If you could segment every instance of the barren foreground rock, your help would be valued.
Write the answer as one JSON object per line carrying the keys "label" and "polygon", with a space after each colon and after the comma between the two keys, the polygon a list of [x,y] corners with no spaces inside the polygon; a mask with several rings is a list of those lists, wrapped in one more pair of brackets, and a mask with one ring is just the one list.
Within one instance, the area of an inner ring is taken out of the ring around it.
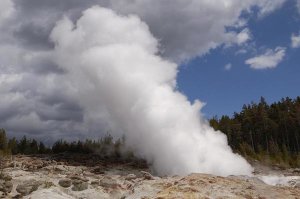
{"label": "barren foreground rock", "polygon": [[47,198],[51,199],[70,198],[115,198],[119,199],[124,198],[132,199],[145,198],[214,198],[257,198],[261,199],[266,198],[289,198],[293,199],[300,198],[300,180],[294,180],[289,182],[289,186],[271,186],[266,184],[257,177],[237,176],[222,177],[203,174],[191,174],[187,176],[172,176],[158,177],[150,173],[145,164],[138,162],[125,163],[112,161],[105,161],[95,156],[83,155],[61,155],[59,156],[42,156],[38,157],[16,156],[9,160],[1,162],[3,171],[0,176],[0,196],[3,198],[25,198],[38,199]]}

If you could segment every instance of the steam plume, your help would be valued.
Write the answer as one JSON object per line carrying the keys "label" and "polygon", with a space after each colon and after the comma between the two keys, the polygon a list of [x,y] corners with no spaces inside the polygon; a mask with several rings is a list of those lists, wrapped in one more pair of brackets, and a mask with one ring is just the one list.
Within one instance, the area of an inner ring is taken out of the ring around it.
{"label": "steam plume", "polygon": [[51,38],[55,45],[55,51],[54,58],[59,66],[68,73],[66,77],[76,99],[77,97],[85,112],[84,121],[94,120],[105,121],[115,135],[126,135],[128,145],[133,148],[136,154],[147,159],[159,174],[186,174],[192,172],[203,172],[226,176],[232,174],[250,174],[252,169],[250,165],[241,157],[233,153],[227,143],[226,136],[220,132],[214,131],[202,118],[200,111],[202,104],[198,101],[191,104],[183,94],[176,90],[176,83],[177,65],[158,56],[158,42],[151,34],[146,24],[137,17],[132,15],[128,16],[119,16],[111,10],[95,6],[85,11],[82,16],[75,24],[66,17],[57,23],[51,34]]}

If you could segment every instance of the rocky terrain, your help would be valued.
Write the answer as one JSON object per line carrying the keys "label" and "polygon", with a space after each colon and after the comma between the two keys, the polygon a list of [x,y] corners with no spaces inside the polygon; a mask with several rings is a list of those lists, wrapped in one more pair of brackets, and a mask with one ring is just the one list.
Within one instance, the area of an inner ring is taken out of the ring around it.
{"label": "rocky terrain", "polygon": [[[123,162],[106,159],[106,160],[95,155],[84,155],[60,154],[62,155],[34,156],[15,156],[1,160],[0,177],[0,198],[52,199],[91,198],[110,198],[123,199],[174,198],[245,198],[249,199],[254,198],[260,199],[275,198],[300,198],[300,169],[283,170],[279,168],[270,169],[262,166],[257,163],[253,163],[256,169],[254,177],[242,176],[235,176],[223,177],[204,174],[191,174],[187,176],[156,176],[152,175],[144,162],[140,161]],[[268,185],[263,181],[274,185]]]}

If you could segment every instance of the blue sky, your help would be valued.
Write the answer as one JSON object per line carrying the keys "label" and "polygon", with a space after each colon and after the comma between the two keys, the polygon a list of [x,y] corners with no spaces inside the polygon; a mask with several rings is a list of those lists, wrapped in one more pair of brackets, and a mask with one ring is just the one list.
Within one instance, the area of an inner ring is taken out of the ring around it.
{"label": "blue sky", "polygon": [[[222,46],[210,51],[209,53],[202,57],[193,59],[189,62],[182,65],[178,77],[178,84],[179,90],[186,94],[192,102],[197,99],[207,103],[202,111],[208,119],[215,115],[220,116],[224,114],[231,115],[235,112],[240,111],[242,106],[252,101],[256,102],[260,100],[260,96],[264,96],[269,103],[277,101],[284,97],[295,97],[300,95],[300,48],[291,48],[291,34],[298,34],[300,27],[300,17],[294,1],[287,1],[281,8],[267,16],[263,17],[259,17],[254,15],[248,16],[248,26],[251,32],[251,41],[247,44],[241,47],[240,46],[228,47]],[[258,70],[249,67],[249,65],[245,64],[245,60],[263,54],[268,49],[274,49],[279,46],[286,48],[285,55],[280,63],[274,68],[262,69]],[[248,52],[241,54],[236,52],[244,48]],[[232,65],[230,70],[224,70],[227,63]]]}

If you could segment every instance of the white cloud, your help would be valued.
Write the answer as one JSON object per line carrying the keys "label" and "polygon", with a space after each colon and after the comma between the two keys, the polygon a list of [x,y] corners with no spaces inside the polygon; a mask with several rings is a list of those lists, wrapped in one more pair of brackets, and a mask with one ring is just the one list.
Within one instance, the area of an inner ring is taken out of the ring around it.
{"label": "white cloud", "polygon": [[200,56],[206,53],[222,44],[227,43],[231,44],[234,43],[240,44],[250,39],[249,30],[244,28],[245,31],[240,33],[236,32],[227,32],[225,27],[235,26],[241,24],[245,27],[246,21],[240,18],[242,11],[251,10],[252,6],[258,6],[260,10],[260,14],[264,16],[279,8],[287,0],[245,0],[241,1],[231,0],[222,1],[216,0],[205,1],[199,0],[176,0],[156,1],[134,0],[136,1],[126,0],[112,0],[112,8],[122,13],[128,14],[132,13],[136,14],[149,25],[150,29],[154,36],[160,40],[163,49],[164,55],[178,62]]}
{"label": "white cloud", "polygon": [[262,17],[267,15],[282,7],[282,5],[288,0],[257,0],[257,5],[261,8],[259,12],[260,16]]}
{"label": "white cloud", "polygon": [[225,65],[224,68],[227,72],[228,71],[232,69],[232,65],[233,64],[229,63]]}
{"label": "white cloud", "polygon": [[[150,32],[160,41],[160,52],[163,56],[179,62],[191,59],[197,56],[201,56],[207,53],[211,50],[223,44],[236,44],[240,45],[250,39],[250,30],[246,28],[241,32],[227,32],[227,27],[247,27],[247,19],[239,17],[243,11],[250,11],[253,6],[258,6],[261,14],[266,15],[279,8],[285,0],[242,0],[244,1],[230,0],[223,1],[215,0],[208,1],[192,0],[167,0],[163,1],[127,0],[87,0],[83,1],[63,0],[52,0],[46,3],[37,3],[36,0],[20,0],[15,1],[17,10],[16,19],[9,25],[13,28],[6,27],[6,30],[14,29],[8,34],[17,38],[10,38],[11,41],[20,43],[17,45],[25,45],[31,50],[35,47],[52,47],[48,40],[48,36],[51,29],[55,23],[62,15],[71,16],[75,18],[79,16],[81,11],[91,5],[99,5],[110,8],[122,14],[135,14],[149,25]],[[5,12],[0,13],[12,13],[5,8],[12,4],[10,0],[1,0],[0,3],[7,6],[0,6]],[[5,37],[4,41],[9,40]],[[46,11],[47,15],[43,15]]]}
{"label": "white cloud", "polygon": [[238,55],[247,53],[247,50],[245,49],[240,49],[234,53],[236,54],[234,55]]}
{"label": "white cloud", "polygon": [[300,46],[300,34],[298,35],[292,34],[291,39],[291,47],[294,48],[299,48]]}
{"label": "white cloud", "polygon": [[10,17],[14,11],[14,5],[12,1],[10,0],[1,0],[0,3],[0,26],[2,22],[6,19]]}
{"label": "white cloud", "polygon": [[251,39],[251,34],[249,29],[247,28],[243,29],[238,35],[237,33],[237,44],[239,45],[243,44]]}
{"label": "white cloud", "polygon": [[299,14],[300,12],[300,0],[296,0],[296,4]]}
{"label": "white cloud", "polygon": [[285,55],[286,49],[282,47],[278,47],[274,50],[269,49],[262,55],[260,55],[256,57],[251,58],[245,61],[245,62],[248,66],[249,64],[251,68],[256,69],[262,69],[275,68],[283,59]]}

